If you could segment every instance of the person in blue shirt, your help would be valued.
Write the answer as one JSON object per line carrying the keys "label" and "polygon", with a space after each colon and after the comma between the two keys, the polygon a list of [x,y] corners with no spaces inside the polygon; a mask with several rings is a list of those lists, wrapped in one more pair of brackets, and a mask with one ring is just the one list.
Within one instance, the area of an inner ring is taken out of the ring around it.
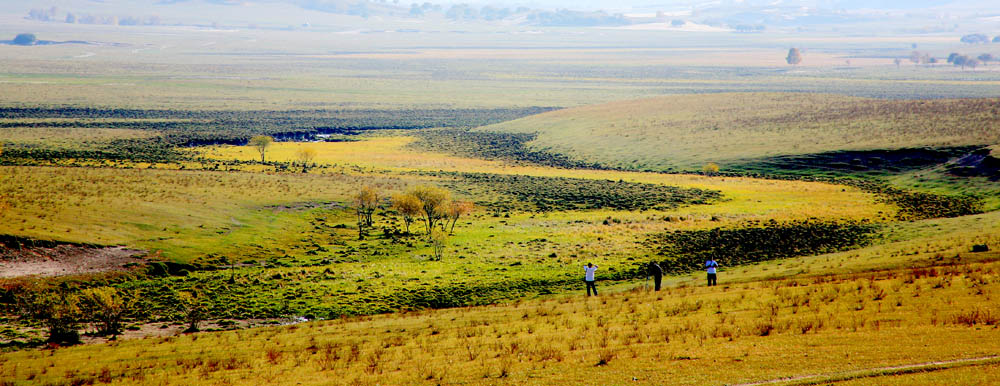
{"label": "person in blue shirt", "polygon": [[584,267],[585,271],[585,281],[587,289],[587,296],[591,296],[591,290],[593,290],[593,295],[596,296],[597,292],[595,284],[595,279],[594,275],[596,270],[597,270],[598,266],[591,263],[587,263]]}
{"label": "person in blue shirt", "polygon": [[717,269],[719,265],[713,258],[709,258],[709,260],[704,264],[707,269],[707,274],[708,286],[713,286],[717,285]]}

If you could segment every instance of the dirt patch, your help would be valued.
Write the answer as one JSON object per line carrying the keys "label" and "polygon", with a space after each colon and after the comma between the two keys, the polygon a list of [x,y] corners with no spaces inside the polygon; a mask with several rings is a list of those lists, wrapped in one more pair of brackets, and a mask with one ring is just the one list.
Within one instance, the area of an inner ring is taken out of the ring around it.
{"label": "dirt patch", "polygon": [[42,276],[55,276],[121,270],[126,270],[129,266],[145,262],[138,255],[143,255],[145,251],[118,246],[111,247],[49,241],[34,240],[8,236],[0,237],[0,278],[8,278],[33,275]]}

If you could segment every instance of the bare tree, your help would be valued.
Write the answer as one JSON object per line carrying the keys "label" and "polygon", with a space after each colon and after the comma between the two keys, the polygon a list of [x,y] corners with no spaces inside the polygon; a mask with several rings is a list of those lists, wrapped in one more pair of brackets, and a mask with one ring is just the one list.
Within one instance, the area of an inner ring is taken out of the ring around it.
{"label": "bare tree", "polygon": [[447,207],[446,213],[451,222],[449,234],[454,234],[454,228],[459,218],[470,213],[475,209],[473,203],[465,201],[452,201]]}
{"label": "bare tree", "polygon": [[447,235],[441,233],[431,235],[430,239],[432,247],[434,260],[442,260],[447,244],[448,239]]}
{"label": "bare tree", "polygon": [[363,238],[365,233],[365,229],[371,227],[373,223],[372,216],[378,205],[378,192],[374,187],[368,186],[364,186],[355,196],[353,201],[356,208],[357,221],[359,232],[359,239]]}
{"label": "bare tree", "polygon": [[207,312],[207,308],[203,300],[203,296],[196,290],[192,290],[178,293],[176,306],[184,321],[189,326],[184,332],[195,332],[199,331],[199,323],[205,319]]}

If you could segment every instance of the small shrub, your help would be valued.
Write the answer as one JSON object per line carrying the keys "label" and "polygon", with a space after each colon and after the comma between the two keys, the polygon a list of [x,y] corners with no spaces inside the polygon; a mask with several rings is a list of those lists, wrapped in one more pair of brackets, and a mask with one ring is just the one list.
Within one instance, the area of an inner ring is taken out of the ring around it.
{"label": "small shrub", "polygon": [[598,361],[595,366],[604,366],[608,364],[618,356],[613,350],[609,349],[604,349],[599,354]]}
{"label": "small shrub", "polygon": [[988,309],[984,309],[976,308],[976,309],[963,313],[961,313],[955,316],[953,322],[960,325],[973,326],[977,324],[986,325],[997,325],[1000,320],[1000,315]]}

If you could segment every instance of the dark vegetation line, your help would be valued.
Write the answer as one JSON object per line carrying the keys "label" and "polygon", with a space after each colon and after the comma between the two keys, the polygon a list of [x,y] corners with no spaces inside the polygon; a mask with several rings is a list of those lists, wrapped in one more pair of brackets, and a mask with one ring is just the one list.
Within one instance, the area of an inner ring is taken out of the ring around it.
{"label": "dark vegetation line", "polygon": [[481,206],[492,208],[495,212],[513,210],[546,212],[591,209],[636,210],[670,209],[686,205],[706,204],[723,198],[720,191],[686,188],[655,184],[608,180],[480,173],[446,172],[424,172],[419,174],[453,178],[455,182],[447,183],[449,189],[474,195],[476,190],[484,191],[488,196],[498,197],[494,200],[477,202]]}
{"label": "dark vegetation line", "polygon": [[951,160],[984,149],[984,146],[959,146],[954,147],[920,148],[907,148],[888,150],[836,151],[812,154],[779,156],[750,161],[735,165],[735,168],[748,171],[762,171],[783,172],[795,174],[814,175],[818,172],[831,172],[837,174],[864,174],[873,176],[917,170],[946,163]]}
{"label": "dark vegetation line", "polygon": [[[82,152],[65,149],[43,149],[12,145],[5,146],[4,159],[30,159],[40,157],[44,159],[118,159],[142,162],[174,162],[185,158],[175,147],[222,144],[243,145],[254,135],[269,135],[278,140],[317,140],[320,134],[356,135],[366,131],[404,129],[408,130],[437,127],[470,127],[487,125],[553,110],[547,107],[484,109],[412,109],[390,110],[368,109],[265,111],[226,111],[104,109],[67,107],[0,107],[0,119],[8,119],[0,127],[120,128],[155,131],[158,135],[148,139],[115,140],[90,152]],[[31,122],[18,122],[17,119],[43,120]],[[95,119],[111,119],[106,122],[92,121]]]}
{"label": "dark vegetation line", "polygon": [[823,221],[809,220],[782,222],[772,220],[765,222],[755,221],[734,227],[660,233],[649,236],[644,242],[645,246],[654,251],[664,273],[681,274],[699,270],[707,259],[714,258],[722,265],[730,267],[784,258],[823,254],[859,248],[870,245],[874,241],[879,225],[861,221]]}
{"label": "dark vegetation line", "polygon": [[731,167],[742,171],[810,176],[824,175],[837,176],[879,177],[897,173],[908,172],[943,165],[950,174],[957,176],[968,176],[986,177],[994,181],[1000,180],[1000,160],[991,156],[989,147],[984,146],[958,146],[952,147],[907,148],[888,150],[838,151],[812,154],[779,156],[747,161]]}
{"label": "dark vegetation line", "polygon": [[602,170],[610,168],[595,162],[587,162],[575,160],[565,155],[544,151],[534,150],[528,147],[526,143],[535,139],[536,134],[520,134],[481,132],[474,132],[467,129],[446,129],[444,130],[427,130],[414,133],[419,140],[411,145],[419,149],[487,159],[571,169],[595,169]]}

